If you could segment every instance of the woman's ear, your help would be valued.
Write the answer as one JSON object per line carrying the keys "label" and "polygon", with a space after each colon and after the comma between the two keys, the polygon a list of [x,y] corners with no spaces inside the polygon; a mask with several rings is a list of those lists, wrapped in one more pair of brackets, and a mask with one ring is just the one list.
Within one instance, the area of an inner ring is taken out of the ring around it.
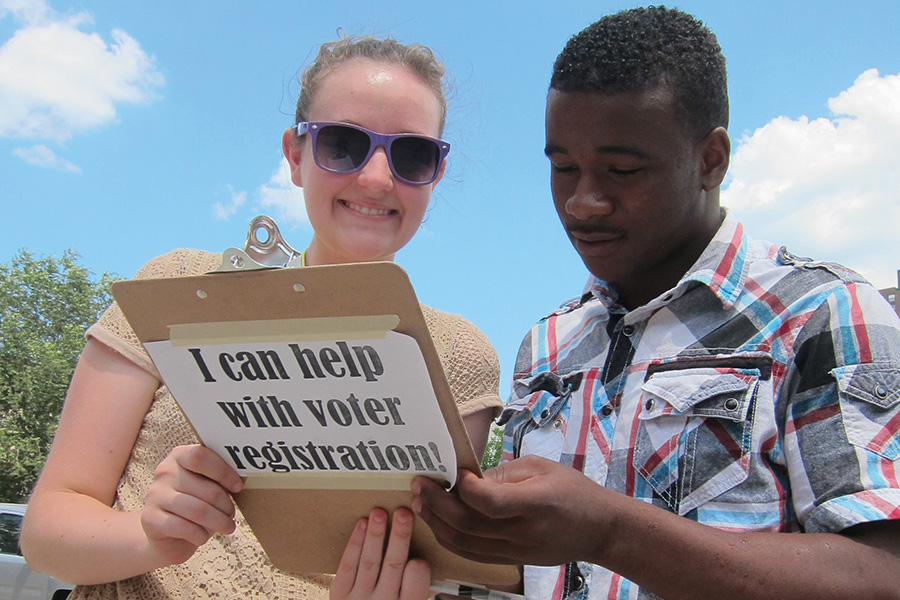
{"label": "woman's ear", "polygon": [[282,139],[282,148],[284,156],[288,163],[290,169],[292,182],[299,187],[303,187],[302,183],[301,166],[301,159],[303,140],[298,138],[294,128],[289,128],[284,131]]}
{"label": "woman's ear", "polygon": [[709,191],[721,185],[730,163],[730,139],[724,127],[717,127],[701,141],[701,175],[702,187],[704,191]]}
{"label": "woman's ear", "polygon": [[447,164],[447,160],[445,157],[439,169],[438,174],[435,180],[431,185],[432,189],[433,190],[437,184],[442,178],[444,174]]}

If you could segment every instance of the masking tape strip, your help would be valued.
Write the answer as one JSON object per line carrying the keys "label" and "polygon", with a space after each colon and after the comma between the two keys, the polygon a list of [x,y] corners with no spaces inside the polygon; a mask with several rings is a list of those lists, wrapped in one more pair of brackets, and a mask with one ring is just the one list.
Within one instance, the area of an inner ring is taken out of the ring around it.
{"label": "masking tape strip", "polygon": [[409,490],[413,475],[398,473],[364,474],[360,473],[300,474],[257,473],[246,475],[244,489],[312,489],[345,490]]}
{"label": "masking tape strip", "polygon": [[384,338],[387,331],[392,330],[400,323],[399,315],[372,315],[370,316],[330,317],[198,323],[178,324],[170,325],[170,342],[174,346],[223,344],[249,342],[279,342],[322,341],[338,339],[373,339]]}

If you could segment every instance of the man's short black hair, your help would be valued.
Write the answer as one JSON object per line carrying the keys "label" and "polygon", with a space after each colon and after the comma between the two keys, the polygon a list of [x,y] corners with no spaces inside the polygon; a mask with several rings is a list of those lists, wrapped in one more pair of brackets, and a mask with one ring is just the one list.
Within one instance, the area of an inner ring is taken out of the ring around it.
{"label": "man's short black hair", "polygon": [[645,91],[664,84],[675,94],[676,110],[691,134],[700,139],[719,126],[728,128],[728,102],[725,60],[715,35],[700,21],[681,11],[660,6],[626,10],[602,18],[571,38],[557,58],[549,88],[563,92],[589,92],[612,93]]}

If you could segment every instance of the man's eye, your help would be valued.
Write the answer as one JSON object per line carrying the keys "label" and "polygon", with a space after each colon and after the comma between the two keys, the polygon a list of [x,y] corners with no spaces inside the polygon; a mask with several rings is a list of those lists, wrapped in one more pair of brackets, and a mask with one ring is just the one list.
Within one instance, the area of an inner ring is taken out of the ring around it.
{"label": "man's eye", "polygon": [[561,174],[573,172],[576,170],[576,167],[571,165],[559,165],[551,164],[551,168],[553,173]]}
{"label": "man's eye", "polygon": [[619,176],[626,176],[633,175],[641,171],[641,168],[633,168],[629,169],[619,168],[610,168],[609,171],[613,174]]}

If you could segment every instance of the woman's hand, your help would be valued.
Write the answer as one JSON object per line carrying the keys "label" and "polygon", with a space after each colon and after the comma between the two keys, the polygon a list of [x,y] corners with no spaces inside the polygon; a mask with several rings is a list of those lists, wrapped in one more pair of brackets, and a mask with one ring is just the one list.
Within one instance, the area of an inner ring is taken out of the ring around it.
{"label": "woman's hand", "polygon": [[368,517],[359,520],[346,547],[330,591],[331,600],[417,600],[429,597],[430,568],[426,561],[418,559],[409,559],[409,548],[414,521],[413,513],[405,508],[398,508],[394,513],[386,546],[388,514],[384,509],[376,508],[371,511]]}
{"label": "woman's hand", "polygon": [[167,564],[176,564],[186,560],[215,533],[232,533],[235,528],[235,509],[230,494],[242,490],[243,482],[237,473],[210,449],[197,445],[176,447],[159,465],[154,473],[154,481],[148,491],[141,515],[141,524],[152,549]]}

